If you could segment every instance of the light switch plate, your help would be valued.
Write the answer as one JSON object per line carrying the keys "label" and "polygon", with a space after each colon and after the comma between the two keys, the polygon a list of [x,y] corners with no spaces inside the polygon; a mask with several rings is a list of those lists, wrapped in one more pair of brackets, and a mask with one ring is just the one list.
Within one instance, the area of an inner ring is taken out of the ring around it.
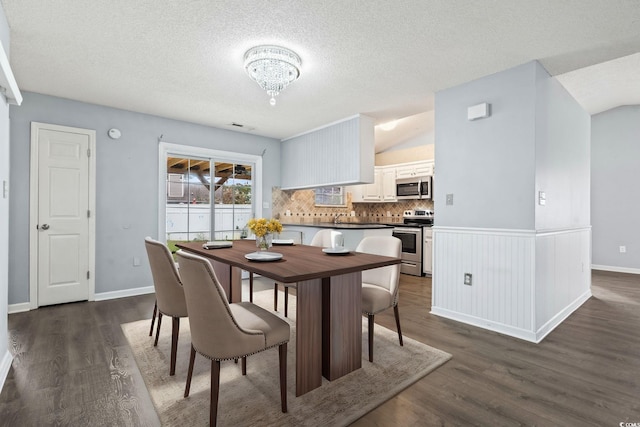
{"label": "light switch plate", "polygon": [[538,197],[538,201],[539,205],[543,206],[546,205],[546,193],[543,191],[539,191]]}
{"label": "light switch plate", "polygon": [[446,205],[453,205],[453,194],[446,194]]}
{"label": "light switch plate", "polygon": [[9,190],[8,186],[8,182],[5,180],[3,180],[2,190],[3,198],[7,199],[8,197]]}

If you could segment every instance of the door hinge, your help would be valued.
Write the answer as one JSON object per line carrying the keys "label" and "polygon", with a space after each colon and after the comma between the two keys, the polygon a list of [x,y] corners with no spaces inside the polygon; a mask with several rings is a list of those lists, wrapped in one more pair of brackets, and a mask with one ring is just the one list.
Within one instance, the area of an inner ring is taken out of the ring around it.
{"label": "door hinge", "polygon": [[91,150],[89,147],[87,150],[87,157],[90,157],[91,155]]}
{"label": "door hinge", "polygon": [[90,271],[87,271],[87,279],[90,279]]}
{"label": "door hinge", "polygon": [[87,218],[90,218],[90,210],[87,210]]}

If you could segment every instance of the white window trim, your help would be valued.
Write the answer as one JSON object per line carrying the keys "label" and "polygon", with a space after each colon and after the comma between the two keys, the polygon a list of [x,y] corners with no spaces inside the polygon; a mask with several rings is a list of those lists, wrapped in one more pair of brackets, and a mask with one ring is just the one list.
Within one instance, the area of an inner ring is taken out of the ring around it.
{"label": "white window trim", "polygon": [[262,186],[263,182],[262,177],[262,157],[259,155],[255,155],[218,150],[166,142],[159,142],[159,170],[158,177],[159,183],[158,190],[159,194],[158,199],[158,240],[166,243],[166,206],[167,202],[166,185],[167,164],[166,159],[167,155],[186,156],[202,157],[217,160],[227,160],[235,162],[249,162],[255,164],[254,184],[252,200],[256,217],[262,217],[263,195]]}

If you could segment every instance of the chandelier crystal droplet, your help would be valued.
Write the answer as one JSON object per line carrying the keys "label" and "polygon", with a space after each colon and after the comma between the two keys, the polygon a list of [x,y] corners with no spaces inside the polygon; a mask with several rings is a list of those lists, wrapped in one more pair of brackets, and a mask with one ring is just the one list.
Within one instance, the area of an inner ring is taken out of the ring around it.
{"label": "chandelier crystal droplet", "polygon": [[270,96],[270,104],[275,107],[277,95],[300,76],[301,59],[296,53],[284,47],[269,45],[262,45],[251,48],[244,54],[244,67],[249,76]]}

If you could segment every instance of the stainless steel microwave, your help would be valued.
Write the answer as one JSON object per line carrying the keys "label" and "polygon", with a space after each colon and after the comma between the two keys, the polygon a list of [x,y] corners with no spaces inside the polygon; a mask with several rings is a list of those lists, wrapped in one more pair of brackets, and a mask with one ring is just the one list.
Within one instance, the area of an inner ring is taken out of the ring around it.
{"label": "stainless steel microwave", "polygon": [[424,177],[408,178],[396,180],[396,196],[398,200],[409,199],[432,199],[432,176],[426,176]]}

